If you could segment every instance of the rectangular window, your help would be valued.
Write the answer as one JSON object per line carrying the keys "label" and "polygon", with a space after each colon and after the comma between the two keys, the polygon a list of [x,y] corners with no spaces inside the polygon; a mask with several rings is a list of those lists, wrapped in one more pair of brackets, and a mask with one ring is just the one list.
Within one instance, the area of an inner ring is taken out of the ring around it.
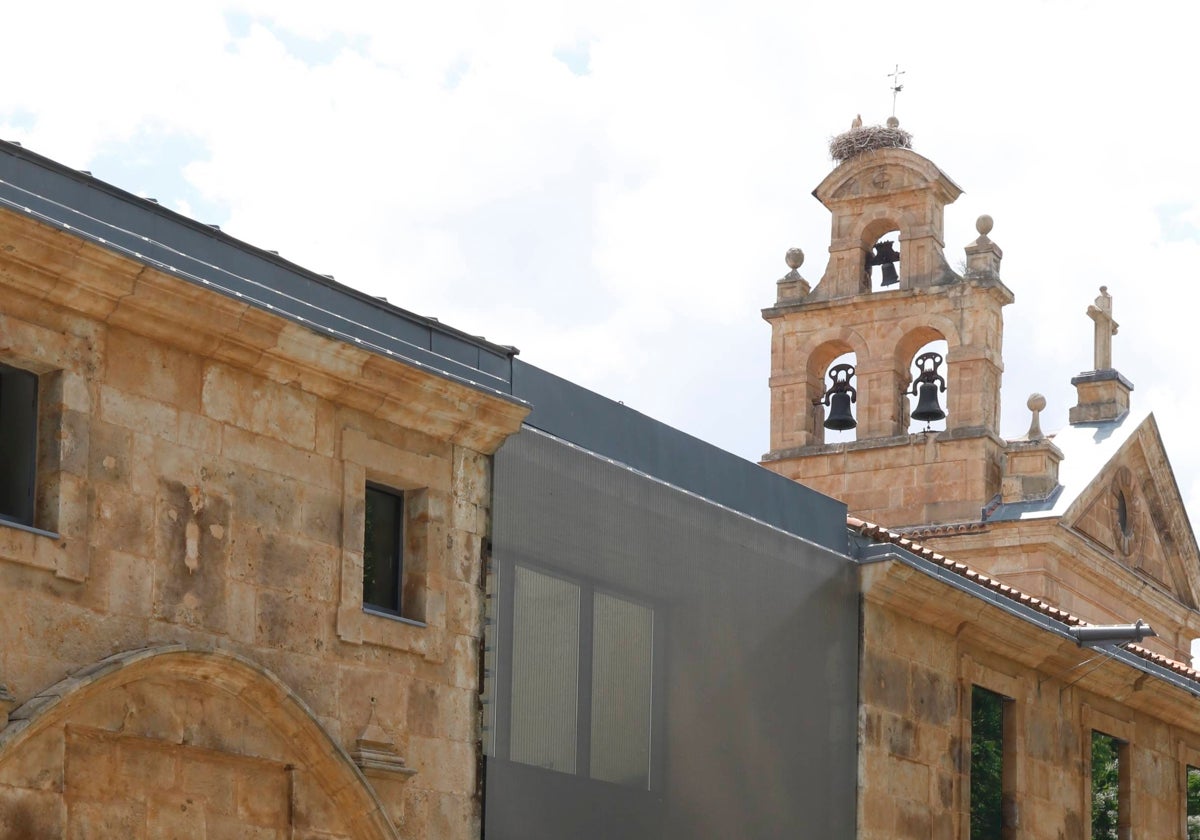
{"label": "rectangular window", "polygon": [[403,521],[404,515],[403,496],[398,493],[367,484],[365,495],[365,519],[363,549],[363,606],[402,616],[403,558],[404,534]]}
{"label": "rectangular window", "polygon": [[1128,744],[1112,736],[1093,730],[1091,740],[1091,840],[1124,840],[1129,836],[1130,816],[1129,801]]}
{"label": "rectangular window", "polygon": [[5,365],[0,363],[0,519],[32,526],[34,522],[36,467],[38,381],[35,374]]}
{"label": "rectangular window", "polygon": [[1006,753],[1006,736],[1012,728],[1005,726],[1006,699],[1001,695],[978,686],[972,686],[971,705],[970,840],[1001,840],[1004,836],[1004,798],[1007,779],[1005,771]]}
{"label": "rectangular window", "polygon": [[511,683],[509,694],[507,757],[511,761],[644,790],[650,789],[654,704],[655,613],[650,607],[594,588],[588,583],[567,580],[515,565],[512,584]]}
{"label": "rectangular window", "polygon": [[1187,765],[1186,790],[1186,840],[1200,840],[1200,768]]}
{"label": "rectangular window", "polygon": [[642,605],[603,593],[595,593],[593,614],[592,683],[590,758],[590,774],[592,778],[644,789],[649,788],[652,699],[653,611]]}
{"label": "rectangular window", "polygon": [[510,760],[565,773],[576,772],[579,662],[580,587],[576,584],[520,567],[515,567],[510,742]]}

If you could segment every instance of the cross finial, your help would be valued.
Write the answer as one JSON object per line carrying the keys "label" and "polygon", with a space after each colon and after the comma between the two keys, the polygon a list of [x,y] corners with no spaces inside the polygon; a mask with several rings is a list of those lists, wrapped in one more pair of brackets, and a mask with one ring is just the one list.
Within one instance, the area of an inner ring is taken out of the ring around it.
{"label": "cross finial", "polygon": [[1100,286],[1100,294],[1096,299],[1094,305],[1088,307],[1087,314],[1094,322],[1094,370],[1105,370],[1112,369],[1112,338],[1118,331],[1119,326],[1112,317],[1112,297],[1108,293],[1106,286]]}
{"label": "cross finial", "polygon": [[903,90],[903,85],[899,83],[899,76],[904,75],[906,71],[901,71],[897,63],[893,72],[887,75],[892,78],[893,106],[892,116],[895,116],[896,102],[897,94]]}

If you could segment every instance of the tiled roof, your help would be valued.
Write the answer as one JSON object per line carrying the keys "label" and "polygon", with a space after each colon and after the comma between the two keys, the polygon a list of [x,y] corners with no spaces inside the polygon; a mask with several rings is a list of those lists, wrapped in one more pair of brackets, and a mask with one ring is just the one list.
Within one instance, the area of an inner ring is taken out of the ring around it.
{"label": "tiled roof", "polygon": [[1200,672],[1180,662],[1153,652],[1139,645],[1131,643],[1124,646],[1126,650],[1146,660],[1168,669],[1194,682],[1200,683]]}
{"label": "tiled roof", "polygon": [[912,537],[941,537],[972,533],[980,533],[988,531],[990,527],[989,523],[985,521],[937,525],[912,526],[899,529],[895,532]]}
{"label": "tiled roof", "polygon": [[[1071,626],[1087,626],[1088,622],[973,569],[916,542],[902,534],[879,525],[848,516],[847,523],[850,530],[864,537],[880,543],[891,543],[914,555],[987,588],[1002,596],[1039,612],[1055,620]],[[1200,683],[1200,672],[1185,664],[1153,652],[1137,644],[1130,643],[1123,646],[1125,650],[1145,660],[1167,669],[1193,682]]]}

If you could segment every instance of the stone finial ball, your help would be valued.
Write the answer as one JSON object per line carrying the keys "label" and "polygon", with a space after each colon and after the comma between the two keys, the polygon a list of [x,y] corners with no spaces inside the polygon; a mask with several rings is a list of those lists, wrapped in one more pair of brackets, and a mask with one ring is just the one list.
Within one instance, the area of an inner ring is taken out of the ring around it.
{"label": "stone finial ball", "polygon": [[1045,409],[1046,405],[1046,398],[1039,393],[1032,393],[1027,400],[1027,407],[1030,411],[1039,412]]}
{"label": "stone finial ball", "polygon": [[889,128],[899,128],[899,120],[895,116],[891,116],[887,119],[886,123]]}
{"label": "stone finial ball", "polygon": [[993,221],[992,216],[985,214],[979,216],[976,222],[976,228],[978,233],[983,236],[987,236],[993,228]]}
{"label": "stone finial ball", "polygon": [[785,261],[788,267],[793,270],[799,269],[804,261],[804,252],[799,248],[791,248],[786,252]]}

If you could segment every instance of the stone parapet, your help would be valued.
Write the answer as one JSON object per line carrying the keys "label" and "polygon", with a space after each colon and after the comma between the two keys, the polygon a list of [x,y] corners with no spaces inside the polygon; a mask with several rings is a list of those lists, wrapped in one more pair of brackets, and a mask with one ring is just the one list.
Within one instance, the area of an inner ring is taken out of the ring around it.
{"label": "stone parapet", "polygon": [[1034,441],[1012,441],[1007,444],[1004,455],[1004,464],[1001,488],[1001,499],[1004,503],[1046,498],[1058,485],[1058,468],[1064,454],[1050,441],[1043,439]]}

